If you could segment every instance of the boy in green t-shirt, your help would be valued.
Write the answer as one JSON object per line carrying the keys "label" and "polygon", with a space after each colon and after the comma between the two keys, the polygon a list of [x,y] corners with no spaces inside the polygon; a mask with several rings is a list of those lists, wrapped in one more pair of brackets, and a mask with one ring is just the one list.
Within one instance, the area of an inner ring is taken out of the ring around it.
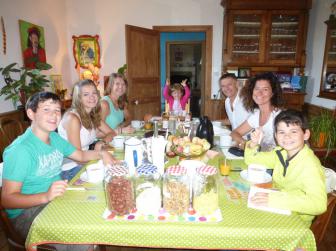
{"label": "boy in green t-shirt", "polygon": [[[62,162],[64,157],[68,157],[76,161],[82,162],[86,162],[91,160],[102,159],[105,165],[117,162],[108,151],[82,151],[77,149],[68,142],[58,135],[55,131],[61,119],[61,110],[60,99],[56,94],[49,92],[39,92],[28,99],[26,106],[26,111],[29,118],[32,122],[30,127],[10,145],[5,150],[3,155],[4,163],[2,193],[2,206],[6,208],[7,213],[18,233],[25,239],[34,219],[43,208],[51,201],[57,197],[63,195],[67,187],[67,180],[61,180],[60,174]],[[88,246],[79,250],[87,250]]]}
{"label": "boy in green t-shirt", "polygon": [[314,153],[305,143],[310,137],[310,132],[308,128],[308,124],[301,112],[291,109],[280,112],[274,120],[275,136],[278,146],[271,152],[258,152],[258,144],[263,136],[261,130],[257,128],[251,135],[251,141],[249,141],[245,149],[245,160],[246,164],[256,163],[264,165],[273,170],[273,186],[281,191],[280,192],[267,194],[265,193],[258,193],[250,200],[253,204],[290,210],[299,214],[302,219],[309,225],[315,216],[321,214],[326,211],[327,201],[324,171],[319,160]]}

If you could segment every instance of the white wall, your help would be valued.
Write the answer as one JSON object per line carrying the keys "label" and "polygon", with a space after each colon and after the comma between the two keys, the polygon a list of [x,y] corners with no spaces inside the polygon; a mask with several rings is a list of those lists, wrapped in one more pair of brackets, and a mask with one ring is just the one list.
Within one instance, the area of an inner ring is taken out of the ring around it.
{"label": "white wall", "polygon": [[[65,82],[69,80],[70,75],[69,64],[70,66],[67,47],[68,46],[66,32],[66,15],[67,11],[65,7],[64,0],[52,1],[54,0],[33,0],[29,1],[21,0],[0,0],[0,16],[3,16],[7,38],[7,52],[4,56],[2,49],[2,35],[0,32],[0,68],[16,61],[21,67],[23,63],[22,58],[18,20],[20,19],[44,27],[46,56],[49,64],[53,65],[53,69],[49,70],[48,72],[44,72],[45,74],[62,73]],[[14,108],[11,101],[4,101],[4,97],[0,96],[0,113],[12,110],[14,110]],[[0,86],[1,88],[4,84],[1,77],[0,79]]]}
{"label": "white wall", "polygon": [[324,52],[326,35],[327,26],[324,21],[328,20],[329,16],[331,12],[330,7],[335,0],[313,0],[313,4],[312,8],[310,12],[309,24],[307,40],[307,48],[306,46],[307,54],[306,73],[309,77],[307,85],[307,94],[305,98],[305,102],[324,107],[331,109],[336,108],[336,101],[328,99],[316,97],[320,94],[319,93],[321,78]]}
{"label": "white wall", "polygon": [[[220,0],[149,0],[98,0],[94,1],[88,0],[66,0],[66,6],[68,13],[68,37],[86,34],[93,35],[97,34],[100,36],[101,54],[101,60],[102,66],[100,75],[103,76],[115,71],[126,62],[125,45],[125,24],[129,24],[146,28],[151,28],[155,25],[213,25],[213,55],[212,59],[213,71],[213,93],[216,93],[218,89],[218,80],[221,68],[222,43],[223,9],[220,4]],[[74,69],[74,62],[71,58],[71,66],[72,80],[77,80],[77,74]],[[71,54],[72,42],[68,40],[68,45],[69,53]]]}

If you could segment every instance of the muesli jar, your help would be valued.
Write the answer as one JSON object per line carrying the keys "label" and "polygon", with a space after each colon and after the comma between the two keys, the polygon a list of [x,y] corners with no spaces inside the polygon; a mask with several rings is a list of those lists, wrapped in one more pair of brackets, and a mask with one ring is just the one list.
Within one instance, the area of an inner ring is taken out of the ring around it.
{"label": "muesli jar", "polygon": [[132,209],[134,209],[135,205],[134,198],[133,185],[132,180],[127,171],[125,164],[115,164],[110,167],[106,172],[105,181],[105,192],[107,204],[108,209],[115,212],[118,215],[122,216],[130,213]]}
{"label": "muesli jar", "polygon": [[198,213],[202,215],[208,215],[213,213],[219,208],[218,197],[218,190],[217,169],[212,166],[203,166],[196,169],[196,174],[194,175],[193,186],[193,207],[196,211]]}
{"label": "muesli jar", "polygon": [[136,199],[136,207],[138,212],[146,215],[153,214],[157,214],[161,208],[162,203],[161,194],[161,177],[158,171],[157,167],[149,163],[145,163],[147,164],[143,164],[137,168],[136,183],[135,189]]}
{"label": "muesli jar", "polygon": [[163,206],[166,211],[173,215],[181,215],[189,210],[190,202],[190,192],[189,179],[187,175],[187,168],[179,165],[175,165],[177,166],[172,166],[167,169],[164,176],[163,185]]}

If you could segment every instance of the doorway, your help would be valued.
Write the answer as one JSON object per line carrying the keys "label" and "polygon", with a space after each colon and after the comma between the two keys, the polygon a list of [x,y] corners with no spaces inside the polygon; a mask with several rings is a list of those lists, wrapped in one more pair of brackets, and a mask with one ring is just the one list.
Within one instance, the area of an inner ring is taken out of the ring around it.
{"label": "doorway", "polygon": [[[202,61],[201,59],[202,68],[200,80],[199,93],[199,99],[194,103],[198,102],[199,103],[194,105],[199,107],[199,115],[209,114],[211,107],[211,80],[212,58],[212,25],[202,25],[198,26],[191,25],[189,26],[153,26],[153,29],[160,32],[160,65],[161,71],[160,75],[161,87],[162,90],[166,79],[170,73],[170,71],[166,70],[167,59],[166,58],[166,42],[176,42],[176,39],[171,39],[172,36],[176,36],[176,34],[180,34],[179,42],[202,41]],[[161,102],[161,107],[164,107],[164,101],[162,97]],[[187,39],[183,38],[184,35],[188,35]],[[195,101],[197,97],[195,93]],[[196,117],[196,114],[191,114]],[[166,41],[162,42],[166,39]]]}
{"label": "doorway", "polygon": [[202,94],[201,90],[204,85],[204,68],[202,64],[204,60],[204,49],[205,45],[204,41],[170,41],[166,43],[166,78],[170,79],[171,83],[181,83],[185,79],[187,79],[187,83],[189,87],[191,92],[190,101],[190,111],[193,117],[199,117],[201,114],[201,100]]}

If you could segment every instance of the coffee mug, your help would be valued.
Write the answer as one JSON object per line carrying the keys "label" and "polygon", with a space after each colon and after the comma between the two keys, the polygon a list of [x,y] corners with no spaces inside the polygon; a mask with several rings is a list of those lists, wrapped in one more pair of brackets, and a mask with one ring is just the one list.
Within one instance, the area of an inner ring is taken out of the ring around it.
{"label": "coffee mug", "polygon": [[232,143],[232,137],[229,135],[220,135],[219,143],[221,147],[230,147]]}
{"label": "coffee mug", "polygon": [[250,164],[248,167],[247,172],[247,176],[249,181],[253,182],[262,183],[265,181],[266,170],[267,170],[265,166],[257,164]]}
{"label": "coffee mug", "polygon": [[87,181],[91,183],[98,183],[103,181],[105,173],[104,166],[95,164],[97,165],[92,165],[87,167],[86,171],[87,175]]}
{"label": "coffee mug", "polygon": [[123,136],[118,135],[114,137],[112,141],[112,145],[116,148],[119,149],[123,149],[124,147],[125,137]]}
{"label": "coffee mug", "polygon": [[144,126],[144,121],[137,120],[133,120],[132,122],[131,120],[131,126],[136,129],[139,129]]}

